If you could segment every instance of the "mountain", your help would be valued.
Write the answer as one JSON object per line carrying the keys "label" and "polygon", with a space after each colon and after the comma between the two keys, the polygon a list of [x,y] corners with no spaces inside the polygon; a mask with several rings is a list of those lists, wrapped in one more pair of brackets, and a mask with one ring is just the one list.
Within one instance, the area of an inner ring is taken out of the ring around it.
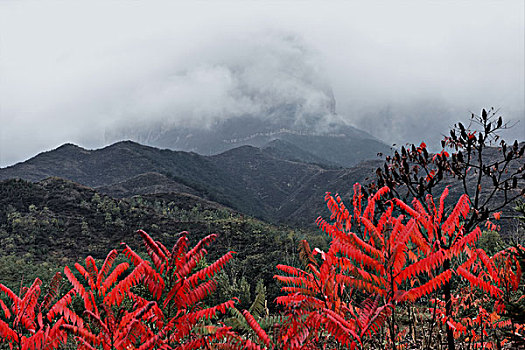
{"label": "mountain", "polygon": [[[380,163],[372,161],[351,169],[327,167],[279,158],[271,148],[261,149],[250,146],[242,146],[214,156],[203,156],[193,153],[158,149],[125,140],[99,150],[87,150],[69,143],[51,151],[42,153],[27,161],[0,170],[0,179],[19,178],[31,181],[38,181],[52,176],[71,180],[116,197],[127,197],[139,194],[166,192],[182,192],[191,194],[226,205],[241,212],[274,222],[303,223],[311,224],[323,209],[325,191],[346,192],[355,181],[363,181]],[[304,158],[308,154],[295,152],[290,158]]]}
{"label": "mountain", "polygon": [[147,125],[123,131],[119,134],[113,135],[110,139],[120,139],[127,138],[138,140],[142,143],[156,147],[187,151],[205,155],[214,155],[238,147],[248,145],[260,148],[276,148],[274,141],[283,141],[278,146],[283,147],[284,143],[294,148],[294,153],[310,154],[300,160],[309,159],[318,164],[333,165],[348,167],[355,165],[363,160],[375,158],[377,154],[390,152],[390,148],[382,142],[366,132],[353,127],[344,122],[334,113],[327,110],[327,114],[322,116],[304,115],[297,116],[296,105],[284,105],[275,108],[264,117],[258,116],[241,116],[217,121],[206,127],[177,126],[163,127]]}
{"label": "mountain", "polygon": [[[71,180],[117,198],[131,197],[137,195],[172,193],[184,193],[227,206],[235,210],[270,222],[304,226],[313,225],[315,218],[326,213],[324,199],[325,192],[339,193],[343,198],[351,198],[353,183],[366,183],[369,177],[373,178],[375,170],[383,163],[378,160],[364,161],[351,168],[328,167],[289,159],[301,159],[314,160],[310,154],[296,151],[294,146],[281,141],[274,141],[275,147],[258,148],[251,146],[242,146],[214,156],[204,156],[193,153],[158,149],[125,140],[99,150],[87,150],[71,144],[64,145],[52,151],[42,153],[27,161],[10,167],[0,169],[0,179],[20,178],[32,181],[38,181],[53,176]],[[451,204],[465,191],[460,182],[451,178],[446,180],[433,192],[439,195],[445,186],[449,186]],[[488,148],[485,153],[486,161],[494,160],[501,155],[497,148]],[[492,200],[496,203],[504,202],[501,193],[497,192]],[[523,165],[518,160],[508,166],[509,171]],[[476,175],[471,172],[467,186],[472,187],[469,183],[474,183]],[[482,188],[488,189],[492,186],[491,181],[483,181]]]}

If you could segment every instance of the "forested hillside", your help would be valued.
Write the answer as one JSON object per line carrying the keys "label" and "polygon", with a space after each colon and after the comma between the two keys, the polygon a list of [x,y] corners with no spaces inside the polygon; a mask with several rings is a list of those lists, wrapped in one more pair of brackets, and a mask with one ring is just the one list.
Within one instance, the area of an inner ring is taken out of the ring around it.
{"label": "forested hillside", "polygon": [[172,246],[177,239],[177,233],[188,230],[190,242],[194,242],[210,234],[217,234],[218,238],[209,256],[215,260],[222,252],[230,250],[237,252],[230,268],[230,277],[234,276],[240,281],[243,277],[250,281],[264,280],[271,294],[276,296],[277,288],[272,278],[274,261],[291,261],[296,258],[295,253],[298,240],[310,237],[321,245],[325,244],[325,239],[312,229],[307,231],[283,226],[274,226],[252,218],[216,203],[188,194],[177,193],[137,196],[126,199],[115,199],[84,186],[58,178],[50,178],[36,183],[14,179],[0,182],[0,265],[0,280],[12,287],[20,283],[21,278],[28,282],[38,276],[45,277],[55,272],[63,263],[74,263],[81,257],[90,255],[97,259],[104,259],[108,249],[120,249],[121,241],[139,246],[140,239],[136,234],[137,229],[144,229]]}
{"label": "forested hillside", "polygon": [[358,167],[348,169],[340,168],[335,169],[323,166],[278,158],[269,149],[263,150],[249,146],[240,147],[215,156],[203,156],[193,153],[162,150],[127,141],[117,143],[102,149],[90,151],[69,143],[51,151],[42,153],[27,161],[0,170],[0,179],[20,178],[32,181],[38,181],[51,176],[65,178],[119,197],[126,197],[147,192],[172,191],[191,193],[206,199],[218,202],[241,212],[274,222],[281,222],[311,226],[318,212],[323,209],[322,196],[325,191],[347,191],[352,182],[364,180],[381,163],[365,162]]}

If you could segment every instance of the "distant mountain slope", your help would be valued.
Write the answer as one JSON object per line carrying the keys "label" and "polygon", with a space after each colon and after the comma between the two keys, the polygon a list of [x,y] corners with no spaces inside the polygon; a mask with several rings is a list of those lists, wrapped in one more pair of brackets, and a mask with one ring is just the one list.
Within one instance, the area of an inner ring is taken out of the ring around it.
{"label": "distant mountain slope", "polygon": [[113,137],[117,139],[127,138],[138,140],[142,143],[157,147],[194,152],[205,155],[214,155],[238,147],[248,145],[264,149],[276,140],[283,141],[293,146],[300,153],[309,153],[315,158],[315,163],[348,167],[355,165],[363,160],[375,158],[378,153],[390,152],[390,148],[378,139],[367,133],[344,123],[338,116],[327,111],[328,115],[324,116],[309,116],[299,121],[294,118],[297,106],[285,105],[277,108],[266,117],[248,116],[233,117],[225,120],[218,121],[206,128],[198,127],[169,127],[165,129],[145,126],[134,130],[124,131],[122,135]]}
{"label": "distant mountain slope", "polygon": [[121,198],[128,197],[132,195],[141,195],[163,193],[182,193],[198,195],[198,192],[194,189],[172,179],[165,175],[154,172],[147,172],[113,184],[98,187],[97,190],[101,192],[109,195],[115,198]]}
{"label": "distant mountain slope", "polygon": [[265,145],[262,149],[265,153],[272,156],[276,158],[298,162],[310,163],[322,166],[337,167],[341,167],[336,164],[328,161],[296,146],[296,145],[280,139],[276,139]]}
{"label": "distant mountain slope", "polygon": [[367,137],[361,134],[360,137],[350,136],[354,133],[347,133],[328,135],[321,135],[307,136],[295,134],[285,134],[281,139],[303,150],[307,150],[315,156],[324,160],[321,164],[329,165],[333,164],[345,167],[352,167],[363,161],[370,159],[377,159],[378,154],[386,154],[391,153],[391,148],[387,146],[382,142],[372,137]]}
{"label": "distant mountain slope", "polygon": [[323,216],[327,214],[327,209],[324,199],[326,192],[338,193],[347,201],[351,200],[353,193],[353,185],[357,182],[364,183],[373,178],[374,172],[381,163],[379,160],[360,162],[357,166],[347,169],[337,169],[322,171],[313,176],[302,184],[287,200],[279,209],[280,218],[287,222],[299,224],[307,222],[312,222],[319,216]]}

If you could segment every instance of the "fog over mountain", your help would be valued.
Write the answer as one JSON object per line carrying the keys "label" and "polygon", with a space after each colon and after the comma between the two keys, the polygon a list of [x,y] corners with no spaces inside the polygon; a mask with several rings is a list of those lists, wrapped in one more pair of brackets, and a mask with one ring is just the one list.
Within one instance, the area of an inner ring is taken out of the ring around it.
{"label": "fog over mountain", "polygon": [[524,3],[520,1],[497,2],[489,1],[436,2],[432,1],[372,2],[264,2],[219,1],[215,2],[38,2],[0,2],[0,166],[9,165],[66,142],[73,142],[89,148],[99,147],[125,138],[150,144],[170,146],[173,130],[192,129],[210,130],[229,121],[257,120],[264,124],[302,131],[335,132],[343,126],[361,129],[389,144],[424,141],[433,146],[450,125],[485,107],[500,107],[502,116],[519,123],[508,137],[523,139],[525,132]]}
{"label": "fog over mountain", "polygon": [[315,130],[319,132],[334,132],[333,125],[345,124],[345,120],[337,114],[333,92],[317,56],[299,37],[280,32],[254,32],[248,37],[244,34],[234,35],[234,41],[243,43],[241,52],[220,47],[204,48],[195,55],[195,63],[187,65],[187,69],[165,71],[163,76],[147,81],[135,91],[133,96],[106,129],[105,140],[111,142],[129,138],[146,143],[154,143],[167,132],[175,128],[213,129],[222,121],[249,116],[259,119],[265,124],[275,124],[280,127],[298,130]]}

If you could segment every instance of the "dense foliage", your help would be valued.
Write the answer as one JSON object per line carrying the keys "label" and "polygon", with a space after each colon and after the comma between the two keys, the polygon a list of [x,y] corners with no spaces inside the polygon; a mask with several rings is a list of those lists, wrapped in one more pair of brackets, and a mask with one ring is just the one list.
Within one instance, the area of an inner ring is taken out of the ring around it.
{"label": "dense foliage", "polygon": [[[187,237],[193,244],[207,235],[214,234],[218,236],[207,259],[218,259],[221,252],[231,250],[237,252],[236,259],[229,264],[220,278],[229,280],[229,285],[240,284],[242,280],[251,281],[264,280],[270,300],[278,296],[279,287],[273,280],[275,261],[294,264],[297,241],[307,238],[323,248],[324,240],[312,229],[302,229],[272,225],[195,196],[175,193],[137,196],[126,199],[115,199],[83,186],[59,178],[51,178],[37,183],[16,179],[0,182],[0,281],[11,288],[19,288],[20,283],[30,283],[37,277],[44,281],[49,280],[63,265],[76,263],[79,257],[92,256],[100,264],[105,258],[108,250],[119,248],[120,243],[124,241],[142,251],[140,237],[134,233],[138,229],[143,229],[168,245],[173,245],[177,238],[173,233],[187,230],[193,234]],[[227,292],[224,287],[219,287],[218,293],[223,295]]]}

